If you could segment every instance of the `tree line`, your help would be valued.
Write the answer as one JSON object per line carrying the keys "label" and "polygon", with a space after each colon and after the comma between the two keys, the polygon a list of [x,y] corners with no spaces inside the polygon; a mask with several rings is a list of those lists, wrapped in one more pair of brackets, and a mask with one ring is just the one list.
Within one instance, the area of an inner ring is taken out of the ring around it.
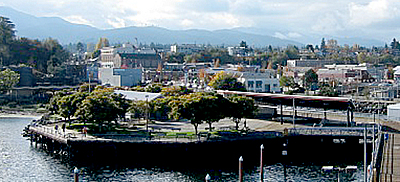
{"label": "tree line", "polygon": [[84,85],[76,90],[64,90],[56,92],[47,105],[47,109],[54,114],[58,114],[67,120],[71,123],[71,118],[74,117],[78,120],[84,123],[95,123],[98,127],[98,132],[106,131],[111,128],[113,121],[124,120],[127,112],[131,113],[138,118],[143,117],[147,114],[155,114],[157,113],[166,115],[170,119],[176,120],[185,119],[189,121],[194,127],[195,133],[198,134],[198,126],[203,123],[208,123],[210,132],[212,129],[212,124],[224,118],[231,118],[236,125],[236,131],[242,118],[252,117],[257,110],[254,100],[250,98],[242,96],[233,96],[226,98],[219,94],[202,92],[188,93],[182,92],[183,89],[168,87],[162,88],[166,90],[175,90],[175,92],[169,92],[161,98],[149,101],[137,100],[127,100],[124,95],[114,93],[114,88],[107,88],[100,86],[96,87],[93,91],[88,92],[88,86]]}
{"label": "tree line", "polygon": [[33,40],[26,38],[22,37],[20,38],[16,36],[15,26],[9,18],[4,17],[0,16],[0,66],[19,65],[23,65],[30,66],[36,69],[39,73],[47,75],[56,77],[62,75],[65,69],[65,64],[70,57],[70,53],[63,48],[58,42],[57,40],[49,38],[45,40],[41,41],[37,40]]}

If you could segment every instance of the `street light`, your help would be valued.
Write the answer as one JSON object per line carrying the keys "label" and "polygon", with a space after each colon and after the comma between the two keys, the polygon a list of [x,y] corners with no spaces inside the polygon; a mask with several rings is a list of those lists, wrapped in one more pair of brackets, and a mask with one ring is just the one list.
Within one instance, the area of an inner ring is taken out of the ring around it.
{"label": "street light", "polygon": [[264,177],[263,164],[263,154],[264,146],[263,143],[260,147],[260,151],[261,149],[260,154],[260,181],[263,182]]}
{"label": "street light", "polygon": [[145,95],[146,101],[146,132],[148,132],[149,117],[149,104],[148,99],[149,95]]}
{"label": "street light", "polygon": [[287,155],[287,143],[283,143],[283,146],[282,155],[284,159],[283,160],[284,174],[284,181],[286,181],[286,168],[285,159]]}

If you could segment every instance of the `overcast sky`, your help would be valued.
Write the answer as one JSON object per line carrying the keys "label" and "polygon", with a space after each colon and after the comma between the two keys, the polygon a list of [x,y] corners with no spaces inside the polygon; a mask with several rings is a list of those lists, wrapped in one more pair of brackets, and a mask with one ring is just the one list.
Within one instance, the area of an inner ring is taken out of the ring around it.
{"label": "overcast sky", "polygon": [[266,29],[286,31],[285,35],[275,35],[293,37],[299,36],[297,32],[306,32],[338,36],[369,35],[381,40],[400,35],[400,0],[271,0],[1,0],[0,5],[8,6],[20,11],[37,16],[57,16],[74,23],[87,24],[102,29],[117,28],[129,26],[158,26],[171,29],[201,29],[212,30],[239,27],[253,27]]}

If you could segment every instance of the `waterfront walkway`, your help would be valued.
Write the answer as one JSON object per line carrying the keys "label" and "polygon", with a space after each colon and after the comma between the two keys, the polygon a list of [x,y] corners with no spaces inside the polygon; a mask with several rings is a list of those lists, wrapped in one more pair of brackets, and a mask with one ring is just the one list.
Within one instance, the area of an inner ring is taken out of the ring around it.
{"label": "waterfront walkway", "polygon": [[400,181],[400,133],[397,132],[400,131],[400,123],[398,122],[385,122],[384,125],[389,127],[394,130],[398,130],[397,131],[396,133],[387,133],[385,140],[382,157],[382,162],[380,174],[380,180],[378,181],[385,182]]}
{"label": "waterfront walkway", "polygon": [[389,182],[396,181],[394,182],[400,181],[400,134],[388,134],[385,138],[384,149],[382,159],[382,166],[380,174],[380,181],[383,182]]}

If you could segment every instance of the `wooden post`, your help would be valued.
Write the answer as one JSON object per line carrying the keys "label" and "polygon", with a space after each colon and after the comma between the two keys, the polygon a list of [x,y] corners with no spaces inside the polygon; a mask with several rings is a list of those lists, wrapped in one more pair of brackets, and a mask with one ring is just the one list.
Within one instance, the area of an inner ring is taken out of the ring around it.
{"label": "wooden post", "polygon": [[293,98],[293,119],[292,117],[293,121],[293,128],[295,128],[295,98]]}
{"label": "wooden post", "polygon": [[347,127],[350,127],[350,122],[351,124],[350,117],[350,109],[348,106],[347,111]]}
{"label": "wooden post", "polygon": [[260,147],[260,181],[263,182],[264,177],[263,164],[263,152],[264,148],[263,143]]}
{"label": "wooden post", "polygon": [[281,102],[280,107],[281,111],[280,115],[281,121],[281,126],[283,123],[283,105]]}
{"label": "wooden post", "polygon": [[366,182],[367,180],[367,129],[365,125],[364,130],[364,181]]}
{"label": "wooden post", "polygon": [[205,178],[205,182],[210,182],[211,178],[209,174],[207,174]]}
{"label": "wooden post", "polygon": [[239,161],[239,182],[243,182],[243,158],[244,157],[240,156]]}
{"label": "wooden post", "polygon": [[79,172],[78,168],[75,167],[74,172],[73,170],[74,174],[74,182],[78,182],[79,180]]}

